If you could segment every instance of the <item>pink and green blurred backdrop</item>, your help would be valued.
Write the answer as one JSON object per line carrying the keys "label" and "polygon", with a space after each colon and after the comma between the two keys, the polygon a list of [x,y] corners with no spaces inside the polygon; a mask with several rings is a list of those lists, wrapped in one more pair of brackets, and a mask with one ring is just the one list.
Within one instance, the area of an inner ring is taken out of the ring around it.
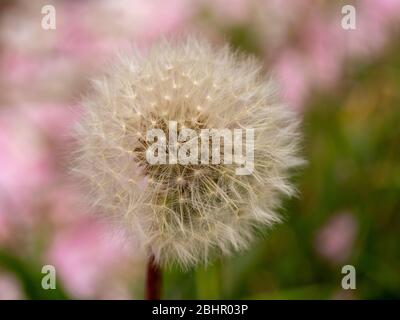
{"label": "pink and green blurred backdrop", "polygon": [[[163,295],[167,298],[296,298],[300,299],[329,298],[400,298],[400,252],[398,248],[400,229],[399,215],[400,207],[400,104],[400,0],[323,1],[237,0],[29,1],[5,1],[0,3],[0,299],[78,299],[87,298],[142,299],[145,262],[133,243],[126,243],[113,230],[94,218],[82,204],[80,192],[72,185],[68,172],[68,160],[71,144],[71,131],[80,112],[79,101],[89,86],[89,79],[100,73],[105,63],[121,50],[135,46],[144,51],[160,38],[200,32],[216,44],[227,41],[239,50],[257,55],[280,84],[285,100],[304,120],[304,155],[310,163],[296,178],[300,194],[299,198],[288,200],[283,211],[286,222],[264,236],[247,252],[185,274],[176,269],[165,272]],[[357,271],[357,290],[341,290],[341,266],[353,264]],[[57,290],[42,290],[41,285],[41,267],[47,264],[54,265],[57,271]],[[341,7],[346,4],[353,4],[357,11],[357,30],[343,30]],[[41,7],[49,4],[56,8],[56,30],[43,30]]]}

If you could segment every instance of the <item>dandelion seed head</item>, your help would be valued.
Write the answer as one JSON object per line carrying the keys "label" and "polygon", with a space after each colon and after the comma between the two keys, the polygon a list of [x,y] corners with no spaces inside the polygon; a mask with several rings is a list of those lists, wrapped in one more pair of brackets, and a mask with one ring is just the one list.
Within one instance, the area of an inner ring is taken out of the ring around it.
{"label": "dandelion seed head", "polygon": [[[217,255],[228,255],[249,246],[257,229],[271,226],[281,220],[277,211],[283,195],[292,196],[295,190],[289,180],[291,169],[303,164],[298,155],[299,137],[298,122],[290,110],[280,103],[273,82],[263,76],[260,64],[257,60],[233,52],[228,46],[217,49],[205,41],[194,38],[189,38],[177,43],[171,43],[166,40],[153,47],[145,57],[137,53],[127,54],[108,71],[83,101],[85,111],[76,131],[78,146],[74,163],[74,170],[88,189],[88,202],[123,227],[127,234],[133,234],[138,237],[144,249],[152,252],[156,261],[162,265],[178,264],[184,268],[207,262]],[[237,166],[225,164],[180,164],[150,165],[145,158],[149,144],[146,140],[146,131],[153,128],[162,129],[168,137],[168,124],[171,120],[176,121],[178,131],[184,128],[198,131],[209,128],[254,128],[254,170],[252,174],[240,176],[235,174]]]}

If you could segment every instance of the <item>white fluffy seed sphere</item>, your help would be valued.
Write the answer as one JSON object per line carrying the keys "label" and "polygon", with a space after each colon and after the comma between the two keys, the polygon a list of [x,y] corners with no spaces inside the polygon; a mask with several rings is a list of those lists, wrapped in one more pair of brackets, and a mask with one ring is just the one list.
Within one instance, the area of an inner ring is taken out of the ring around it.
{"label": "white fluffy seed sphere", "polygon": [[[280,103],[271,80],[263,77],[261,64],[253,58],[243,56],[232,51],[228,46],[217,49],[203,40],[189,38],[177,43],[163,41],[156,45],[144,56],[134,53],[124,55],[106,73],[103,78],[95,81],[93,90],[83,101],[84,113],[77,130],[78,147],[73,168],[87,187],[89,203],[123,227],[126,232],[138,238],[146,252],[151,252],[160,265],[178,264],[184,268],[209,261],[213,256],[229,254],[248,246],[257,229],[270,226],[280,221],[277,211],[282,195],[293,195],[293,188],[288,179],[291,169],[303,163],[298,156],[298,123],[293,113]],[[236,164],[174,164],[150,165],[146,160],[146,133],[148,129],[157,128],[166,129],[168,121],[176,121],[179,128],[187,127],[197,131],[205,128],[254,129],[254,171],[249,175],[236,175]]]}

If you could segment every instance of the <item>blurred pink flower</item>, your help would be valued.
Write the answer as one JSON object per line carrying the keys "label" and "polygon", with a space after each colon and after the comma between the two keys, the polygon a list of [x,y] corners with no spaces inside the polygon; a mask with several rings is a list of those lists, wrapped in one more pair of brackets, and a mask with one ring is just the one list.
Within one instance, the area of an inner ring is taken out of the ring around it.
{"label": "blurred pink flower", "polygon": [[28,197],[33,196],[36,190],[41,189],[46,185],[52,183],[58,168],[54,146],[49,144],[50,141],[55,145],[64,143],[68,137],[68,133],[72,126],[75,115],[71,108],[55,105],[47,105],[43,104],[0,109],[0,166],[2,169],[0,175],[0,192],[24,206],[24,200]]}
{"label": "blurred pink flower", "polygon": [[134,23],[134,27],[135,33],[138,38],[145,38],[151,41],[153,41],[163,35],[171,34],[173,32],[182,32],[191,15],[192,11],[192,1],[184,0],[179,0],[165,1],[161,0],[139,1],[137,0],[132,2],[131,11],[136,19],[137,23]]}
{"label": "blurred pink flower", "polygon": [[344,43],[347,47],[350,54],[358,56],[369,56],[375,53],[383,47],[387,42],[389,38],[391,30],[398,21],[400,17],[400,2],[397,0],[364,0],[356,3],[355,7],[357,11],[356,19],[357,25],[356,30],[347,31],[343,31]]}
{"label": "blurred pink flower", "polygon": [[[0,165],[2,169],[0,173],[0,242],[12,239],[11,234],[26,235],[26,228],[32,228],[38,220],[44,219],[42,215],[36,215],[36,209],[46,205],[46,196],[59,178],[62,168],[59,163],[68,139],[68,133],[73,122],[74,114],[68,107],[56,105],[30,105],[11,108],[7,107],[0,109]],[[16,230],[25,230],[20,233]]]}
{"label": "blurred pink flower", "polygon": [[79,116],[79,110],[76,106],[68,105],[46,104],[39,105],[35,105],[25,106],[23,111],[25,116],[40,133],[45,140],[49,139],[57,143],[63,143],[66,139],[70,139],[71,135],[70,134],[75,122]]}
{"label": "blurred pink flower", "polygon": [[0,173],[0,191],[2,198],[6,198],[21,209],[26,205],[25,201],[34,195],[34,189],[42,186],[48,183],[51,179],[52,174],[54,173],[51,161],[51,156],[47,153],[45,144],[37,129],[26,115],[26,109],[4,108],[0,110],[0,166],[2,169]]}
{"label": "blurred pink flower", "polygon": [[[122,0],[120,1],[103,1],[82,3],[78,2],[68,2],[61,5],[62,15],[56,49],[65,55],[75,56],[80,59],[87,58],[100,61],[119,49],[128,47],[132,44],[141,47],[146,46],[161,36],[181,31],[189,20],[192,10],[191,1],[179,0],[164,1],[160,0],[151,0],[147,1],[137,0]],[[107,27],[102,26],[104,19],[107,19]]]}
{"label": "blurred pink flower", "polygon": [[358,228],[358,224],[354,215],[349,212],[344,212],[336,215],[329,219],[317,234],[315,240],[315,246],[317,253],[334,264],[344,263],[351,255]]}
{"label": "blurred pink flower", "polygon": [[289,105],[291,107],[295,109],[300,109],[306,96],[309,83],[306,67],[302,56],[294,50],[287,49],[280,54],[280,55],[274,66],[274,72],[282,90],[284,99]]}
{"label": "blurred pink flower", "polygon": [[0,63],[1,72],[3,75],[7,75],[7,80],[12,82],[16,84],[20,83],[24,81],[31,81],[35,74],[39,73],[40,65],[29,55],[16,52],[6,52],[1,56]]}
{"label": "blurred pink flower", "polygon": [[307,61],[307,72],[312,80],[314,86],[325,89],[331,88],[338,81],[341,74],[342,65],[344,57],[344,48],[341,44],[341,34],[343,31],[339,24],[335,25],[331,24],[318,13],[312,14],[305,22],[304,29],[303,44],[305,48],[304,56]]}
{"label": "blurred pink flower", "polygon": [[379,53],[390,37],[392,30],[400,18],[400,1],[394,0],[367,0],[355,2],[357,26],[356,30],[344,30],[341,25],[342,14],[340,6],[330,7],[328,12],[322,11],[323,7],[315,7],[305,15],[297,15],[297,25],[300,29],[296,31],[300,38],[299,42],[285,44],[276,55],[275,66],[275,71],[285,93],[289,105],[297,109],[302,108],[313,88],[327,90],[336,85],[340,80],[346,67],[346,62],[351,62],[354,58],[371,57]]}
{"label": "blurred pink flower", "polygon": [[337,25],[330,24],[330,16],[325,14],[317,5],[312,11],[306,10],[307,6],[306,3],[299,4],[296,24],[298,29],[296,29],[297,41],[293,43],[288,42],[275,53],[276,57],[274,64],[274,71],[282,88],[289,106],[298,110],[302,108],[313,88],[321,88],[326,89],[335,85],[341,75],[344,55],[344,47],[340,44],[342,39],[339,32],[343,31],[339,22]]}
{"label": "blurred pink flower", "polygon": [[[105,225],[87,218],[65,230],[59,230],[55,236],[48,253],[48,262],[55,266],[58,273],[67,289],[74,297],[83,298],[93,298],[104,292],[115,290],[120,293],[127,292],[121,289],[121,283],[118,283],[118,272],[115,271],[129,261],[128,256],[126,243],[115,237]],[[130,298],[127,296],[113,297],[116,298]]]}
{"label": "blurred pink flower", "polygon": [[19,282],[13,275],[6,273],[0,273],[0,300],[17,300],[24,299],[24,296],[22,292],[20,283]]}
{"label": "blurred pink flower", "polygon": [[98,51],[98,43],[99,39],[89,27],[87,18],[90,13],[90,2],[84,3],[74,2],[69,1],[63,3],[59,8],[60,12],[58,15],[57,37],[54,48],[56,52],[65,56],[69,56],[70,59],[76,57],[81,59],[89,57],[96,58],[102,53]]}

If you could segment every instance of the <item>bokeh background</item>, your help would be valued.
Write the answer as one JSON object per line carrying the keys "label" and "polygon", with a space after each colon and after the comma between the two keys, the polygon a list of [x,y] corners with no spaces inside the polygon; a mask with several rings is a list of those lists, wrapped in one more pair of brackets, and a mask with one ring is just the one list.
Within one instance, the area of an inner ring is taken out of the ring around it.
{"label": "bokeh background", "polygon": [[[71,131],[78,115],[79,99],[89,86],[89,78],[95,76],[107,60],[117,52],[133,45],[145,50],[161,37],[193,32],[202,33],[214,43],[230,42],[237,49],[257,55],[280,84],[287,104],[303,118],[304,155],[310,162],[295,178],[300,194],[299,198],[287,200],[282,211],[286,221],[261,237],[250,250],[186,273],[175,269],[164,272],[163,298],[256,299],[351,299],[400,298],[400,37],[400,0],[325,1],[321,0],[161,0],[35,1],[1,0],[0,8],[0,299],[142,299],[145,263],[134,247],[124,243],[107,227],[87,213],[80,202],[80,194],[70,186],[67,167]],[[41,289],[42,265],[53,264],[57,272],[57,290]],[[356,268],[357,290],[342,290],[342,267],[349,263]],[[52,4],[56,9],[56,30],[41,29],[42,5]],[[343,30],[341,8],[346,3],[356,7],[356,30]]]}

